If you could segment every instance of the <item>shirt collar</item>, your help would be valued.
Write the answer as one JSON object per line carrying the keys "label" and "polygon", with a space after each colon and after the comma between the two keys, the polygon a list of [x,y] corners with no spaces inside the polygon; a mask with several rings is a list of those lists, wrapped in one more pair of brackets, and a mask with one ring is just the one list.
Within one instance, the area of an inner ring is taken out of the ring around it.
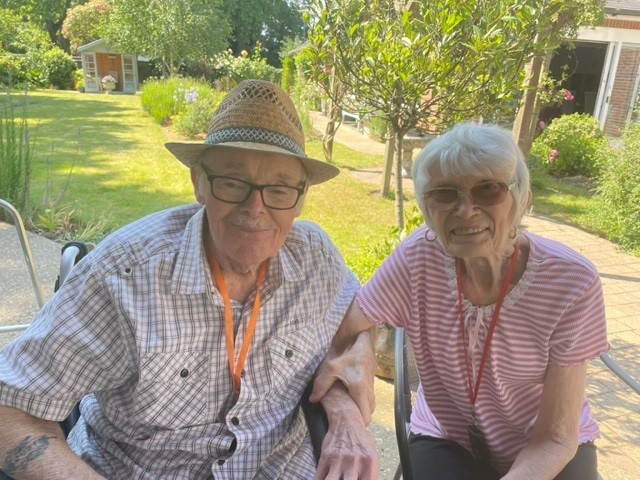
{"label": "shirt collar", "polygon": [[[203,239],[203,232],[205,221],[205,210],[203,206],[187,223],[182,241],[178,249],[175,267],[171,282],[171,291],[175,294],[201,294],[213,289],[214,282],[205,255]],[[302,281],[305,277],[299,253],[291,250],[288,238],[276,257],[272,258],[267,275],[267,282],[275,291],[284,281],[291,282]]]}

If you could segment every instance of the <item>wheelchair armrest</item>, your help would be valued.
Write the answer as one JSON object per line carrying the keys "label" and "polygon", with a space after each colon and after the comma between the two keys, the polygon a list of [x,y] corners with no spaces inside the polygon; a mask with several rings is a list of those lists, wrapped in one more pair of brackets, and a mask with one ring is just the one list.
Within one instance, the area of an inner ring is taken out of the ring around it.
{"label": "wheelchair armrest", "polygon": [[313,388],[313,378],[307,386],[302,396],[301,404],[307,424],[315,457],[316,465],[320,459],[323,441],[328,431],[328,420],[325,411],[320,403],[310,403],[309,398]]}

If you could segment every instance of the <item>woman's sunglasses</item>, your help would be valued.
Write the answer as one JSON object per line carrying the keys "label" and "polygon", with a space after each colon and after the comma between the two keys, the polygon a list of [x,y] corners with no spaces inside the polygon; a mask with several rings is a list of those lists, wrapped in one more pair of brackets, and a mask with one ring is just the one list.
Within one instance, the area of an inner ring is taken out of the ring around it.
{"label": "woman's sunglasses", "polygon": [[475,184],[469,191],[462,191],[452,187],[438,187],[427,190],[424,194],[425,203],[431,209],[435,211],[440,211],[449,209],[458,204],[462,194],[469,194],[474,204],[480,206],[491,206],[499,204],[505,201],[509,192],[517,185],[517,181],[509,185],[503,182],[491,181]]}

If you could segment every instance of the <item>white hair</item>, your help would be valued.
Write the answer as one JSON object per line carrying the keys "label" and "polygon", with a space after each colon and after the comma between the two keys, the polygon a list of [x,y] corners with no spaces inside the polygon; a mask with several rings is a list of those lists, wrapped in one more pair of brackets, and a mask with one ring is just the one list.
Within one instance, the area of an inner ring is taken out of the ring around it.
{"label": "white hair", "polygon": [[426,225],[433,225],[423,196],[429,188],[432,172],[439,169],[445,177],[473,176],[491,179],[496,178],[504,178],[508,184],[515,183],[515,187],[511,190],[514,196],[516,208],[512,212],[511,224],[516,227],[528,207],[530,195],[530,180],[528,167],[523,154],[510,132],[496,125],[486,124],[460,123],[446,133],[428,143],[418,156],[413,167],[413,178],[415,183],[416,199],[425,219]]}

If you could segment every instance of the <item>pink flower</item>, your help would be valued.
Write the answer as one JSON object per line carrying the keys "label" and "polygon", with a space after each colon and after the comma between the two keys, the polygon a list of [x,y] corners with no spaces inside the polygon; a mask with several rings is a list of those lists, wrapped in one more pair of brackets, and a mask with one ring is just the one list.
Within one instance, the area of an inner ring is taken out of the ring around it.
{"label": "pink flower", "polygon": [[546,123],[542,120],[541,119],[538,123],[538,127],[540,130],[544,130],[546,127]]}
{"label": "pink flower", "polygon": [[570,101],[574,100],[574,96],[571,91],[567,90],[564,93],[564,99],[568,101]]}
{"label": "pink flower", "polygon": [[550,153],[549,162],[550,163],[554,163],[556,160],[559,154],[559,153],[556,149],[552,149]]}

